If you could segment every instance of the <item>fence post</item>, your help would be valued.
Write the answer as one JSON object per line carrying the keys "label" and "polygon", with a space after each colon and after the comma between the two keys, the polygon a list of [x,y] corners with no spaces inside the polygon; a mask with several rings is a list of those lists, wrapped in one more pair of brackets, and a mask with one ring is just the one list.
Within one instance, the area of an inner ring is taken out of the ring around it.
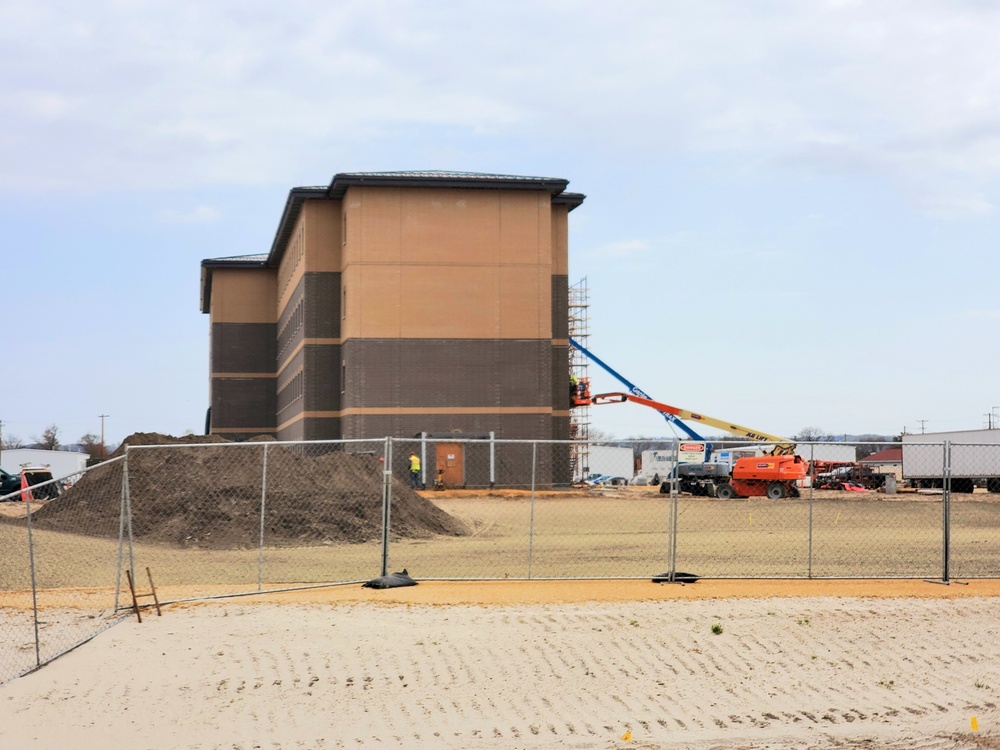
{"label": "fence post", "polygon": [[115,606],[117,611],[119,604],[119,596],[121,585],[121,574],[123,551],[126,536],[128,545],[129,571],[135,571],[131,504],[130,499],[129,466],[130,445],[126,444],[124,457],[122,503],[122,519],[120,523],[119,550],[118,568],[116,584],[116,602]]}
{"label": "fence post", "polygon": [[490,490],[495,488],[495,432],[491,430],[489,434],[490,444],[490,465],[489,486]]}
{"label": "fence post", "polygon": [[262,484],[260,510],[259,543],[258,568],[258,592],[262,590],[262,580],[265,522],[266,499],[267,477],[267,460],[268,446],[265,442],[263,446],[262,471]]}
{"label": "fence post", "polygon": [[421,455],[420,454],[421,466],[421,476],[420,483],[423,490],[427,490],[426,475],[426,446],[427,432],[421,432],[421,445],[420,449]]}
{"label": "fence post", "polygon": [[391,510],[392,457],[392,437],[385,437],[383,479],[383,513],[382,546],[381,576],[388,575],[390,514]]}
{"label": "fence post", "polygon": [[28,536],[29,560],[33,608],[33,618],[36,662],[36,667],[41,667],[40,654],[40,639],[38,613],[36,572],[34,553],[32,522],[31,497],[30,492],[22,494],[22,498],[26,504],[26,513]]}
{"label": "fence post", "polygon": [[115,598],[114,611],[118,612],[120,600],[125,528],[127,511],[128,477],[128,446],[126,446],[123,462],[119,528],[118,553],[116,575]]}
{"label": "fence post", "polygon": [[942,581],[946,583],[950,582],[950,530],[951,478],[951,442],[946,440],[943,447],[944,455],[942,510]]}
{"label": "fence post", "polygon": [[679,479],[678,475],[679,453],[679,440],[675,438],[674,442],[673,469],[669,480],[670,484],[669,537],[669,554],[670,558],[669,579],[671,583],[675,582],[678,538],[678,531]]}
{"label": "fence post", "polygon": [[814,522],[814,489],[813,485],[815,480],[815,444],[810,444],[809,477],[810,475],[809,490],[808,534],[807,575],[808,580],[813,578],[813,544]]}
{"label": "fence post", "polygon": [[534,522],[535,502],[536,469],[537,455],[537,441],[532,441],[532,460],[531,483],[530,506],[529,535],[529,552],[528,579],[532,579]]}

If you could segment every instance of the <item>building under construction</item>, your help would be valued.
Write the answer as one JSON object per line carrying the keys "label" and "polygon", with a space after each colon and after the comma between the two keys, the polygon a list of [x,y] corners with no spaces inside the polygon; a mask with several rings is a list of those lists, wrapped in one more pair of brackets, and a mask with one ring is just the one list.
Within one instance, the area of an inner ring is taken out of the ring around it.
{"label": "building under construction", "polygon": [[396,437],[412,437],[420,434],[527,439],[567,439],[570,432],[568,388],[568,217],[585,196],[567,191],[566,179],[450,172],[338,173],[327,186],[290,189],[269,253],[203,260],[200,310],[210,315],[211,349],[210,432],[239,440],[266,434],[282,440]]}

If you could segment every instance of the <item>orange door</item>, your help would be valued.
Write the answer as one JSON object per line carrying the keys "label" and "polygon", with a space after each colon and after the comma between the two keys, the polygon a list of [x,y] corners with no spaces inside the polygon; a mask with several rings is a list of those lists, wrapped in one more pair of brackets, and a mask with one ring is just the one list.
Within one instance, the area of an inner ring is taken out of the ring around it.
{"label": "orange door", "polygon": [[440,476],[445,485],[451,487],[459,487],[464,486],[464,445],[457,443],[436,443],[436,470],[443,470]]}

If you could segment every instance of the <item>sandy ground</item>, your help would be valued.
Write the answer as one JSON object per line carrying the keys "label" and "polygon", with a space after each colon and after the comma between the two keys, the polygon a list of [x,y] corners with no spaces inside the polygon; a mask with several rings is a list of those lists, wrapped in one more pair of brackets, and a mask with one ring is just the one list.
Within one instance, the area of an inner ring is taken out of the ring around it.
{"label": "sandy ground", "polygon": [[415,587],[380,591],[349,586],[165,607],[162,618],[147,610],[141,624],[131,618],[39,671],[0,686],[0,748],[172,748],[233,750],[307,748],[825,748],[1000,748],[1000,581],[978,581],[947,586],[917,581],[702,581],[687,585],[659,585],[647,581],[423,583]]}

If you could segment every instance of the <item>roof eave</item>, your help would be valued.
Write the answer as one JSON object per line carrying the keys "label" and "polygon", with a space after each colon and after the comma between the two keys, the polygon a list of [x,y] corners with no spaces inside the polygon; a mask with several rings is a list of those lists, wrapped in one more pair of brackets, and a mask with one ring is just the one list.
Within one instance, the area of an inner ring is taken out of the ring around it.
{"label": "roof eave", "polygon": [[323,187],[297,187],[290,190],[268,257],[268,265],[277,266],[281,256],[294,228],[304,202],[309,199],[321,199],[326,198],[328,189]]}
{"label": "roof eave", "polygon": [[259,269],[266,268],[268,264],[266,259],[256,260],[245,259],[241,260],[232,260],[225,258],[218,258],[214,259],[204,259],[201,263],[200,308],[202,313],[210,313],[213,269],[218,268],[248,268]]}
{"label": "roof eave", "polygon": [[561,194],[569,184],[568,180],[557,178],[510,178],[506,179],[502,176],[494,176],[478,178],[474,176],[462,177],[456,176],[337,173],[333,178],[327,190],[327,197],[335,199],[342,198],[348,188],[352,186],[455,188],[474,189],[511,190],[546,190],[553,195]]}
{"label": "roof eave", "polygon": [[586,195],[579,193],[572,193],[564,192],[552,197],[552,203],[556,205],[568,205],[568,211],[572,211],[583,203],[586,199]]}

